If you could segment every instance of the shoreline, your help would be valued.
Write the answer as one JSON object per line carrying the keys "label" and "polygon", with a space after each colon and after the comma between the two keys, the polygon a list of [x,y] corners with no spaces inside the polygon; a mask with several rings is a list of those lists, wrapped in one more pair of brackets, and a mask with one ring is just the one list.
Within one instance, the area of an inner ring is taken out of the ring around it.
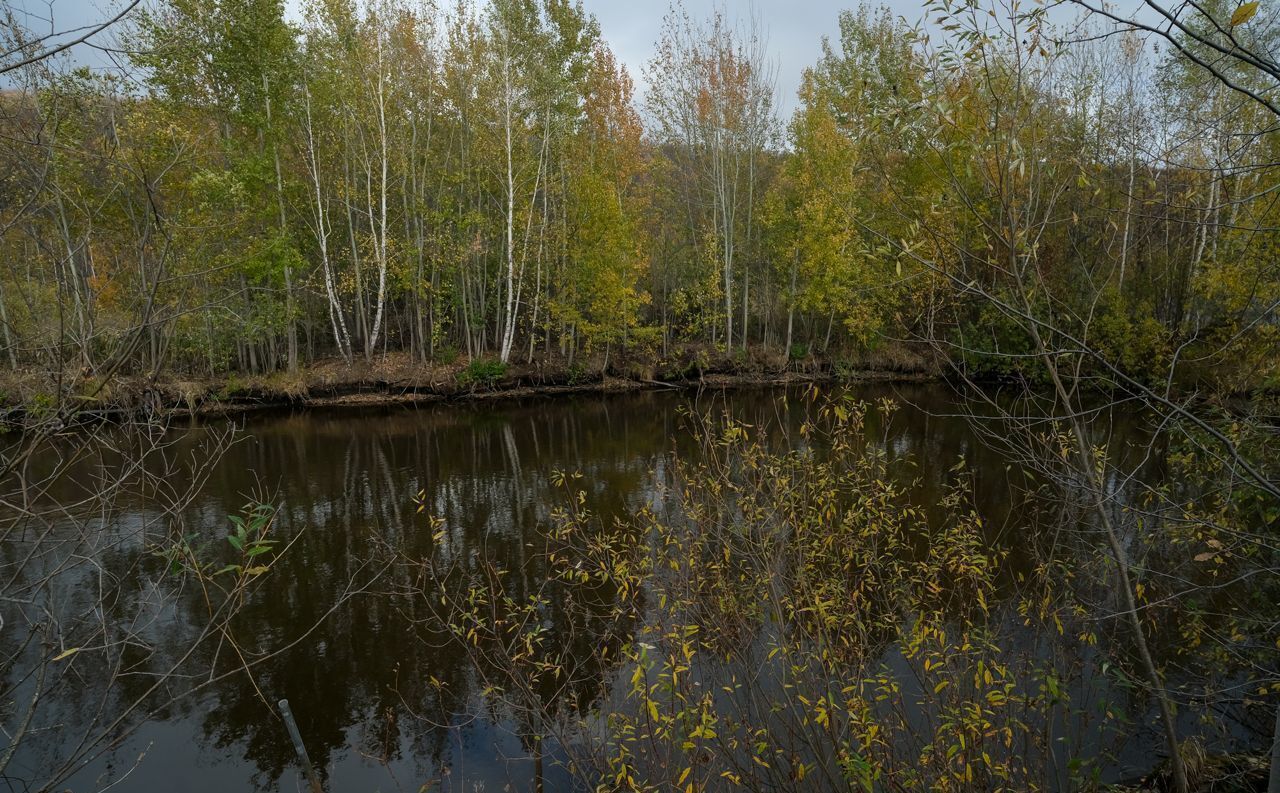
{"label": "shoreline", "polygon": [[343,394],[313,394],[252,400],[242,398],[203,404],[194,408],[176,406],[162,409],[161,415],[188,417],[215,417],[287,408],[324,409],[366,408],[473,403],[580,395],[631,393],[645,391],[666,391],[719,390],[780,387],[814,384],[849,383],[921,383],[939,380],[939,375],[867,370],[844,376],[827,373],[808,373],[790,372],[769,376],[749,374],[709,374],[703,377],[673,381],[645,380],[612,377],[584,384],[521,384],[484,389],[465,390],[422,389],[416,386],[373,386]]}
{"label": "shoreline", "polygon": [[50,377],[31,373],[16,375],[0,385],[5,405],[0,408],[0,431],[21,432],[49,418],[58,417],[64,425],[135,418],[209,418],[291,408],[345,409],[427,405],[656,390],[689,390],[795,386],[815,383],[926,382],[942,379],[942,373],[918,361],[867,361],[837,363],[814,359],[779,367],[777,360],[679,360],[656,365],[651,363],[608,368],[555,364],[512,365],[487,383],[467,383],[463,364],[431,365],[415,364],[393,355],[369,362],[322,361],[293,373],[198,379],[119,376],[102,385],[87,376],[65,388],[60,399]]}
{"label": "shoreline", "polygon": [[692,390],[798,386],[809,384],[915,383],[948,381],[947,368],[938,361],[907,354],[873,355],[854,360],[813,357],[790,362],[757,348],[740,355],[710,354],[703,348],[684,348],[668,359],[625,359],[606,368],[599,358],[571,363],[561,360],[508,365],[482,383],[467,376],[476,364],[487,360],[430,364],[412,361],[397,352],[353,364],[323,358],[292,373],[280,372],[251,376],[232,374],[208,377],[120,375],[100,384],[92,375],[62,376],[31,371],[0,373],[0,434],[21,434],[50,421],[56,429],[104,421],[153,420],[172,418],[212,418],[275,410],[387,408],[662,390]]}

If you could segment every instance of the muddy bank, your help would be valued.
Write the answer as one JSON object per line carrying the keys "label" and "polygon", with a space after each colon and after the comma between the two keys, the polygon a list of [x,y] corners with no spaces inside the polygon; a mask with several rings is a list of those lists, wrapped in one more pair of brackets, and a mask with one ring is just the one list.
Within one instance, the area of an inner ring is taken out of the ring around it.
{"label": "muddy bank", "polygon": [[292,373],[212,378],[117,376],[100,383],[89,373],[57,380],[35,373],[17,373],[0,382],[0,420],[14,429],[57,416],[60,421],[143,417],[214,416],[288,407],[394,406],[456,401],[512,399],[544,395],[621,392],[648,389],[728,388],[864,381],[920,381],[938,378],[941,369],[922,359],[839,361],[812,359],[790,362],[758,352],[714,356],[695,348],[663,361],[562,361],[504,365],[485,359],[432,364],[411,361],[402,355],[389,355],[367,362],[320,361]]}
{"label": "muddy bank", "polygon": [[865,371],[843,376],[827,373],[785,372],[772,375],[737,374],[712,374],[696,378],[672,381],[638,380],[610,377],[587,383],[524,382],[504,383],[491,387],[471,389],[428,387],[390,383],[375,383],[342,389],[285,395],[264,393],[239,395],[228,400],[209,400],[195,406],[173,405],[161,411],[175,415],[213,416],[278,407],[322,407],[410,405],[454,401],[498,400],[573,394],[622,392],[649,389],[713,389],[793,385],[815,383],[877,381],[924,381],[933,377],[917,374]]}

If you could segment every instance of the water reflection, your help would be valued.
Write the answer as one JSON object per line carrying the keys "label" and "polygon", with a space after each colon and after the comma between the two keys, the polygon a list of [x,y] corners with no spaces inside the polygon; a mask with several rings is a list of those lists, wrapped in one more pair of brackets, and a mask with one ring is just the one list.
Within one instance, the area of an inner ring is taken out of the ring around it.
{"label": "water reflection", "polygon": [[[263,494],[279,507],[276,537],[297,540],[257,588],[233,627],[240,647],[212,642],[181,665],[207,675],[148,694],[150,681],[174,664],[205,624],[206,602],[198,589],[185,590],[174,604],[155,597],[156,614],[144,604],[164,578],[163,564],[141,542],[117,545],[103,566],[129,572],[133,602],[109,605],[116,614],[148,615],[150,646],[136,648],[136,668],[109,692],[96,690],[88,667],[80,689],[60,691],[51,726],[93,709],[109,712],[131,698],[148,698],[150,715],[121,726],[119,743],[72,778],[70,788],[89,790],[117,781],[119,790],[216,791],[294,787],[292,746],[270,703],[288,697],[315,765],[324,768],[332,790],[528,789],[534,769],[519,717],[484,701],[481,679],[449,636],[435,632],[429,605],[408,594],[423,587],[409,567],[382,563],[388,544],[424,558],[434,551],[464,571],[489,558],[522,578],[506,584],[516,595],[535,589],[541,570],[533,548],[562,495],[553,491],[553,471],[580,472],[589,508],[605,520],[632,514],[656,498],[666,455],[689,442],[681,429],[681,409],[728,409],[781,444],[794,444],[802,412],[798,393],[783,401],[776,390],[690,395],[666,392],[380,412],[315,412],[252,418],[176,522],[179,528],[216,544],[247,500]],[[935,505],[953,477],[949,468],[963,456],[974,479],[976,505],[991,539],[1019,554],[1026,526],[1037,518],[1007,460],[977,439],[943,387],[874,387],[859,394],[869,400],[889,395],[906,405],[887,427],[873,417],[867,428],[891,457],[915,460],[916,497],[925,507]],[[192,474],[215,426],[196,425],[174,434],[164,478],[174,483]],[[53,729],[35,745],[23,747],[8,784],[22,790],[23,767],[31,772],[74,749]],[[164,520],[140,497],[104,519],[104,531]],[[576,642],[594,642],[600,630],[554,607],[547,616],[556,634]],[[551,791],[567,785],[566,773],[553,762],[540,769]],[[92,598],[91,583],[77,579],[64,588]],[[80,483],[52,496],[71,499]],[[182,697],[183,686],[199,688],[196,696]],[[442,520],[437,533],[425,515]]]}

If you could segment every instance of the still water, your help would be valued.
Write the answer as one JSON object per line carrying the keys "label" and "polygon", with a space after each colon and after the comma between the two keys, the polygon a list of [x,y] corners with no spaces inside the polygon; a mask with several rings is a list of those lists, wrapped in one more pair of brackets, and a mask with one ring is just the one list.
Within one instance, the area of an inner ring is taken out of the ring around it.
{"label": "still water", "polygon": [[[169,430],[157,486],[196,493],[180,514],[165,514],[143,495],[122,496],[97,527],[122,538],[103,555],[101,568],[127,571],[138,640],[138,669],[99,670],[86,665],[81,687],[59,691],[46,732],[22,745],[0,786],[18,790],[78,747],[75,725],[89,714],[109,713],[129,696],[146,697],[144,714],[125,718],[110,735],[111,748],[77,771],[67,786],[74,790],[183,791],[302,790],[289,736],[273,710],[276,700],[289,698],[311,756],[332,791],[528,790],[534,767],[509,718],[484,701],[475,672],[445,637],[422,634],[412,601],[384,595],[403,583],[371,561],[389,544],[425,556],[437,542],[456,558],[487,556],[520,566],[561,496],[551,484],[553,471],[581,472],[591,508],[605,521],[632,513],[654,500],[668,457],[686,443],[682,408],[724,409],[755,427],[793,430],[801,419],[800,400],[774,389],[725,392],[652,392],[360,412],[307,411],[236,419],[236,438],[200,480],[192,478],[229,422],[209,421]],[[167,572],[153,545],[133,536],[143,529],[220,543],[235,515],[251,500],[266,500],[279,509],[272,535],[290,545],[254,590],[234,626],[239,645],[207,641],[196,664],[205,677],[146,691],[157,672],[168,668],[205,623],[206,600],[193,586],[172,599],[146,604]],[[991,540],[1011,550],[1016,567],[1020,540],[1034,511],[1020,502],[1007,459],[979,439],[945,386],[861,386],[861,398],[892,397],[904,406],[887,427],[874,420],[868,429],[892,456],[911,455],[917,462],[914,494],[926,506],[939,497],[953,462],[964,457],[974,477],[974,498]],[[542,773],[549,791],[568,785],[551,746]],[[1126,754],[1147,759],[1156,739],[1137,725]],[[87,578],[67,584],[65,597],[91,597],[95,583]],[[94,687],[97,674],[114,674],[119,681],[110,694]],[[61,497],[92,484],[88,472]],[[427,514],[440,518],[444,533],[434,536]]]}

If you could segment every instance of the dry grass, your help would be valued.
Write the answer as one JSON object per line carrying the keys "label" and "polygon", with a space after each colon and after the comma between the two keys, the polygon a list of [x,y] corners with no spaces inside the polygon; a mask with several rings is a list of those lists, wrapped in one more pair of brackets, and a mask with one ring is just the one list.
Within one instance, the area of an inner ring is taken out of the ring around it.
{"label": "dry grass", "polygon": [[[460,355],[446,363],[425,363],[401,351],[367,361],[359,359],[349,365],[340,359],[321,359],[297,371],[254,375],[232,374],[217,379],[178,374],[153,378],[137,375],[119,376],[104,384],[91,375],[68,372],[60,379],[50,372],[0,372],[0,407],[18,411],[31,411],[78,400],[89,410],[123,411],[165,409],[180,412],[218,412],[229,408],[276,404],[302,404],[371,398],[402,399],[407,394],[448,398],[480,395],[460,384],[459,375],[470,362]],[[620,390],[661,382],[712,382],[722,385],[800,378],[824,378],[840,372],[935,375],[942,369],[926,355],[900,344],[886,344],[871,352],[838,357],[811,356],[803,361],[790,361],[781,349],[759,347],[728,352],[701,343],[674,348],[664,359],[655,353],[640,354],[616,351],[607,358],[599,350],[577,355],[573,362],[556,354],[529,364],[513,361],[500,381],[481,391],[486,395],[577,389]]]}

